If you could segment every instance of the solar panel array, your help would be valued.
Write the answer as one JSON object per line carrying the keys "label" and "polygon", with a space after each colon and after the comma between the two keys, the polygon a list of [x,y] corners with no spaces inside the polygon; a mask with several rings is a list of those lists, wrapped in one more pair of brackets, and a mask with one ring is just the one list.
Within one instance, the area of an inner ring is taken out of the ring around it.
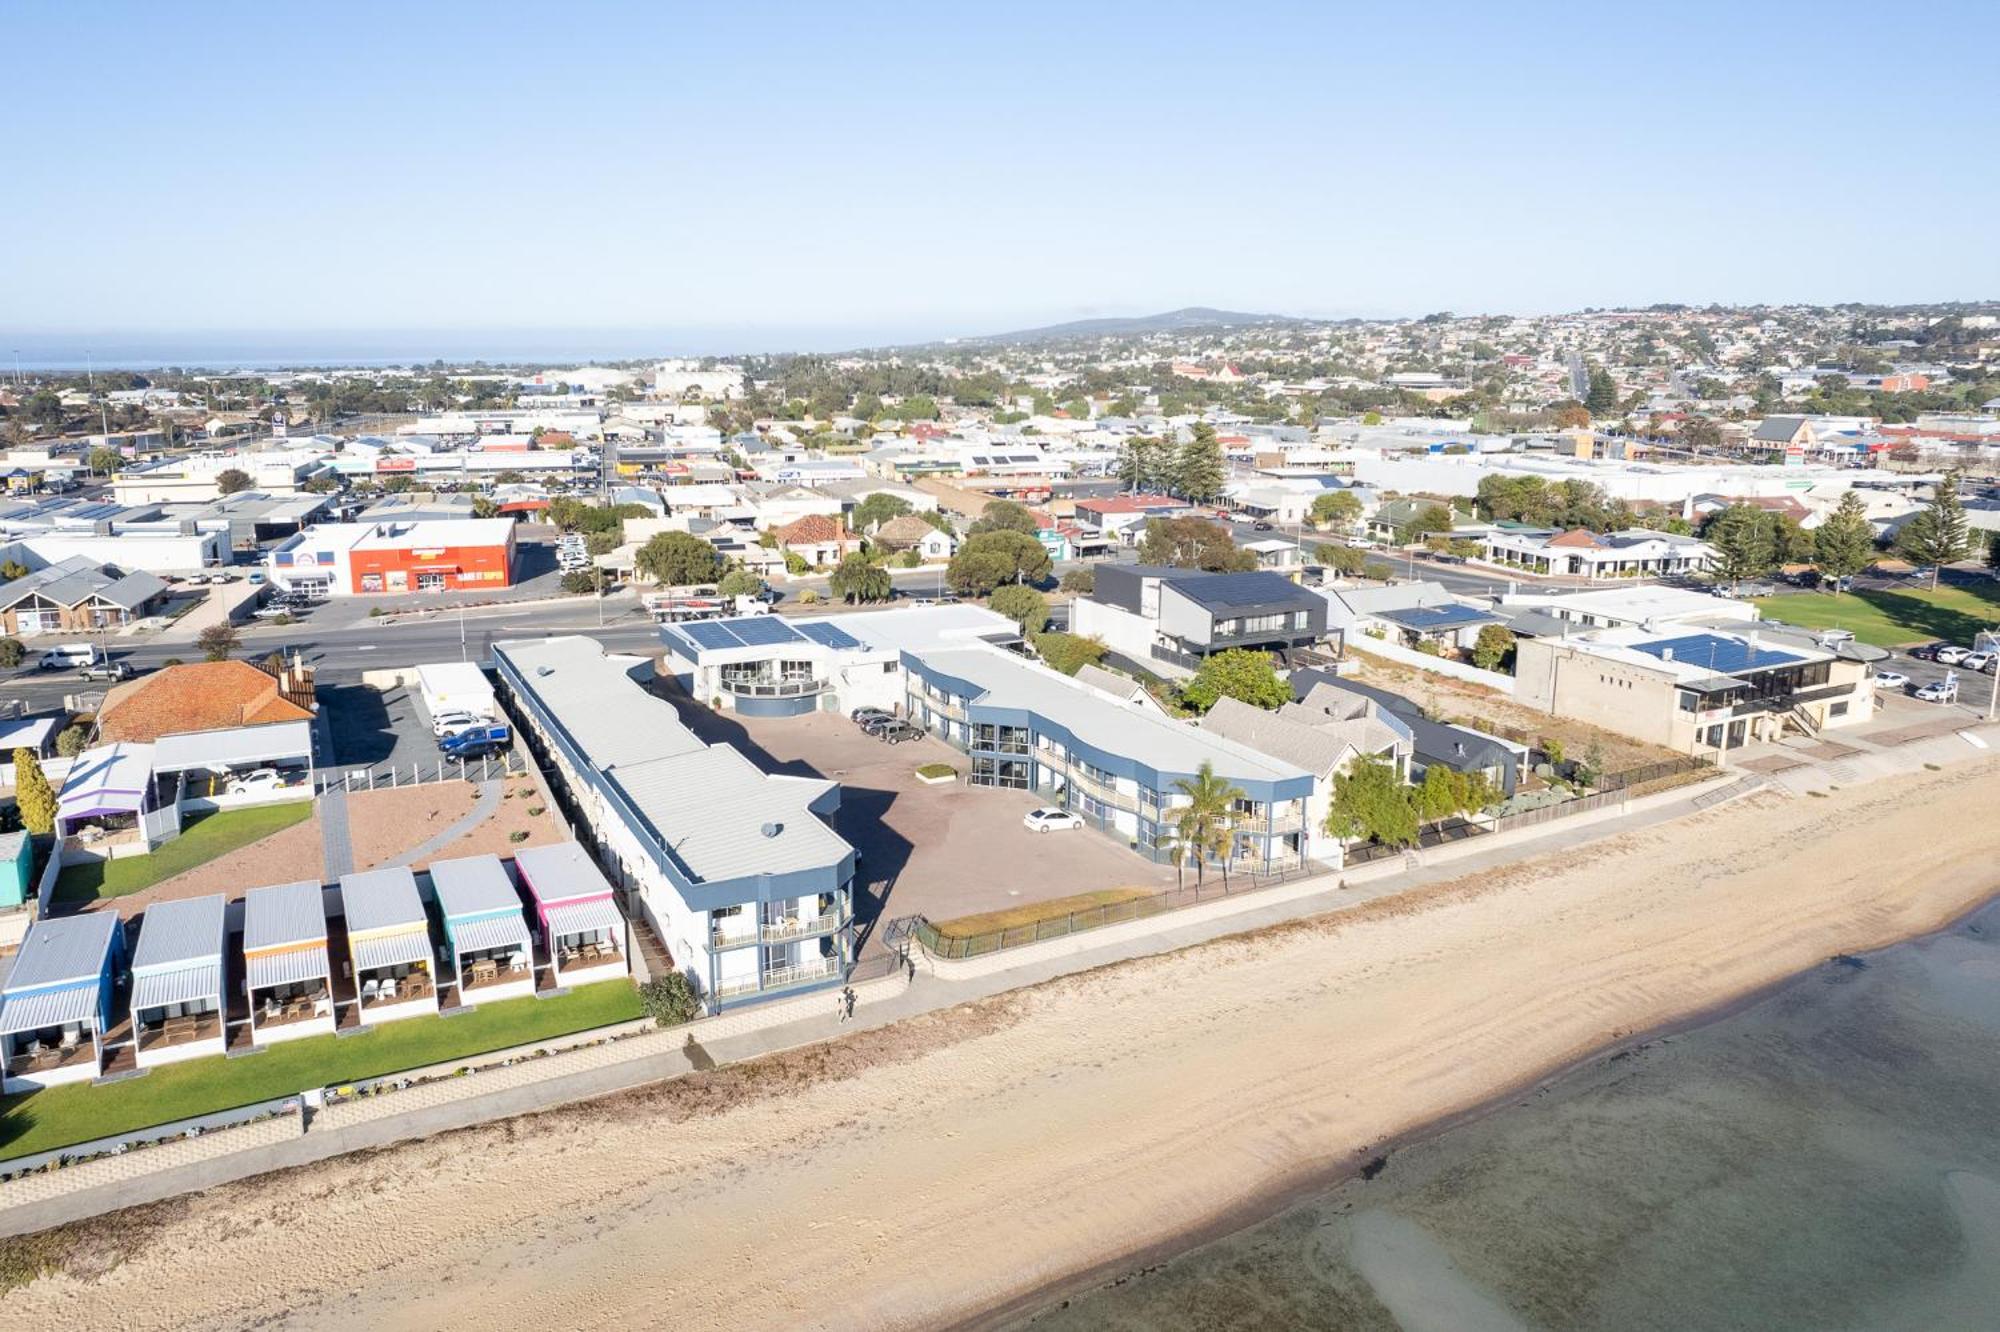
{"label": "solar panel array", "polygon": [[800,642],[800,637],[790,626],[775,617],[764,616],[720,622],[720,626],[732,633],[746,646],[768,646]]}
{"label": "solar panel array", "polygon": [[690,622],[677,625],[678,632],[691,639],[701,647],[715,649],[741,646],[740,641],[719,622]]}
{"label": "solar panel array", "polygon": [[823,622],[810,622],[797,625],[798,632],[815,642],[834,649],[849,649],[861,646],[860,641],[831,623]]}
{"label": "solar panel array", "polygon": [[1260,571],[1252,572],[1185,576],[1173,579],[1172,586],[1200,603],[1209,606],[1249,606],[1288,603],[1309,595],[1276,573]]}
{"label": "solar panel array", "polygon": [[1658,658],[1701,667],[1722,674],[1737,674],[1744,671],[1797,663],[1805,659],[1792,654],[1754,647],[1746,642],[1713,634],[1696,634],[1633,645],[1634,649]]}

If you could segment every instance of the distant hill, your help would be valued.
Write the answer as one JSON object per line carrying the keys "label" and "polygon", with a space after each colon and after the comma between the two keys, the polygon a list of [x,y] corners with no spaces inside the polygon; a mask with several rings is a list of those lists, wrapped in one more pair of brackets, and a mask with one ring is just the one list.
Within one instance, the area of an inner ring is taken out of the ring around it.
{"label": "distant hill", "polygon": [[962,342],[1023,343],[1066,339],[1134,336],[1157,333],[1288,323],[1295,321],[1287,316],[1238,312],[1202,307],[1191,307],[1146,316],[1093,318],[1036,328],[958,340]]}

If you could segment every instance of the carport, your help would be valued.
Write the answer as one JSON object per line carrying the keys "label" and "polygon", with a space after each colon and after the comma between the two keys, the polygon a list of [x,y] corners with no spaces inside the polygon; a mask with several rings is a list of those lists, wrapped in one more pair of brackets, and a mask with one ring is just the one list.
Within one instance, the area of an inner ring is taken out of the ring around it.
{"label": "carport", "polygon": [[[285,721],[266,725],[168,735],[155,742],[153,768],[161,803],[179,802],[185,808],[212,809],[277,800],[310,798],[313,790],[313,750],[312,723],[304,721]],[[231,779],[262,767],[278,770],[282,783],[277,789],[232,796],[227,793]]]}

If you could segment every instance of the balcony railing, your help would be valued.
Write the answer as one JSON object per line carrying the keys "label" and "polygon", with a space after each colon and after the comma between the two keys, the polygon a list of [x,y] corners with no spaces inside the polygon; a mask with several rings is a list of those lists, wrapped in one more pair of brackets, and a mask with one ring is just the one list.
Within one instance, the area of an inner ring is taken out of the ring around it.
{"label": "balcony railing", "polygon": [[776,943],[833,932],[844,925],[839,914],[829,913],[812,917],[792,918],[776,922],[764,922],[755,930],[713,928],[711,935],[712,949],[729,949],[761,943]]}
{"label": "balcony railing", "polygon": [[838,974],[840,963],[838,957],[825,957],[788,967],[773,968],[763,971],[759,976],[719,982],[716,989],[717,997],[724,999],[740,995],[774,991],[826,978]]}
{"label": "balcony railing", "polygon": [[1118,791],[1115,786],[1109,785],[1092,778],[1077,770],[1072,769],[1065,776],[1071,791],[1087,794],[1106,806],[1128,812],[1137,812],[1137,798],[1135,794]]}
{"label": "balcony railing", "polygon": [[800,697],[823,692],[827,687],[827,682],[819,680],[791,680],[776,682],[737,680],[724,677],[721,681],[721,687],[725,692],[742,697]]}

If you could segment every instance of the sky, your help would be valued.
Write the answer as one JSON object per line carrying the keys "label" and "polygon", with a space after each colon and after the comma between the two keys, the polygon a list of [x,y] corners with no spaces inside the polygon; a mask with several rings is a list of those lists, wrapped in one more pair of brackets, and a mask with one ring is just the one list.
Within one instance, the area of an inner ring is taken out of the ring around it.
{"label": "sky", "polygon": [[1135,4],[212,4],[8,5],[9,68],[0,136],[10,187],[0,229],[0,349],[343,333],[365,343],[420,329],[440,347],[645,330],[673,350],[767,350],[939,337],[1194,305],[1311,316],[1550,311],[1647,302],[1911,302],[2000,297],[2000,80],[1991,75],[2000,5],[1675,4],[1671,6]]}

